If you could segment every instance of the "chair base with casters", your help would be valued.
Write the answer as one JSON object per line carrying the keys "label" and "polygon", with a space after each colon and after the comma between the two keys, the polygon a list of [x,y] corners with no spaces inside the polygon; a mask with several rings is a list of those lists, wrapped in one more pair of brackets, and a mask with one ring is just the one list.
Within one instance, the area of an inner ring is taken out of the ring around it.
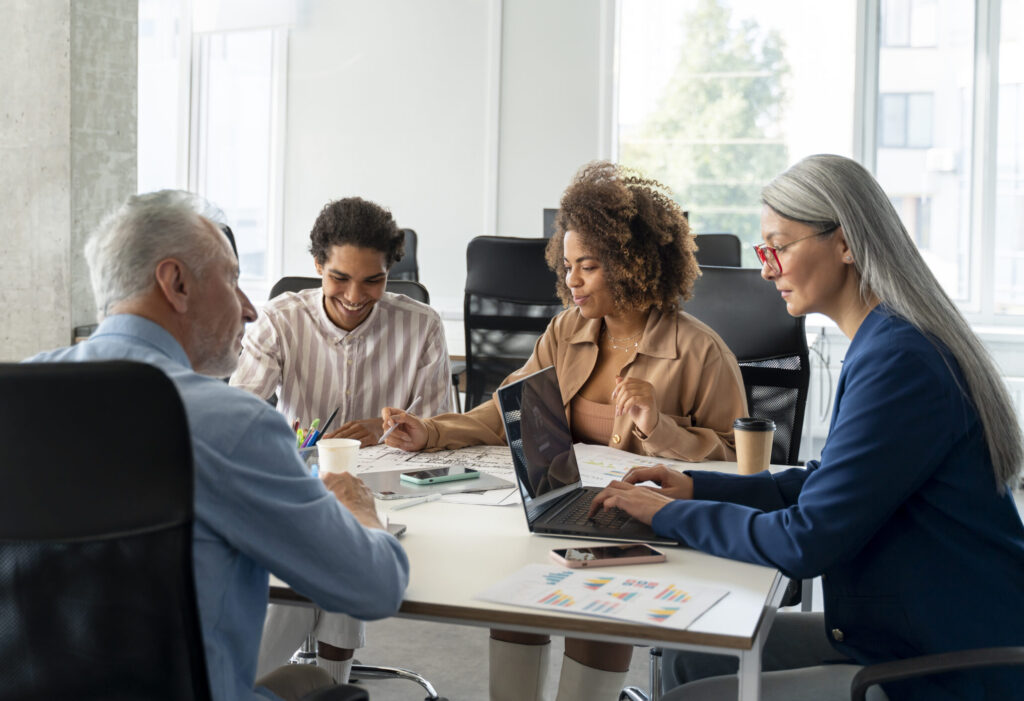
{"label": "chair base with casters", "polygon": [[624,688],[619,694],[619,701],[657,701],[661,698],[662,692],[661,674],[662,648],[652,647],[649,653],[649,683],[650,691],[649,695],[637,687],[633,686]]}
{"label": "chair base with casters", "polygon": [[[447,701],[447,699],[438,695],[435,689],[427,679],[413,671],[402,668],[371,665],[364,665],[355,660],[351,669],[349,683],[357,683],[363,679],[373,679],[384,680],[399,679],[419,684],[426,692],[425,701]],[[302,646],[289,661],[293,664],[317,664],[317,642],[314,636],[308,636]]]}

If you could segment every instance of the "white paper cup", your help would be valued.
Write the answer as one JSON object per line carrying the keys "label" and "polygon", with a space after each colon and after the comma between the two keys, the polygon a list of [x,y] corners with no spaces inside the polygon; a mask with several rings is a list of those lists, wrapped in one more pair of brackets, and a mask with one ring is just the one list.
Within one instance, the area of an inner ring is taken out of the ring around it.
{"label": "white paper cup", "polygon": [[352,472],[357,465],[357,453],[361,444],[360,440],[345,438],[335,438],[331,439],[322,439],[317,442],[318,462],[320,471],[333,473]]}

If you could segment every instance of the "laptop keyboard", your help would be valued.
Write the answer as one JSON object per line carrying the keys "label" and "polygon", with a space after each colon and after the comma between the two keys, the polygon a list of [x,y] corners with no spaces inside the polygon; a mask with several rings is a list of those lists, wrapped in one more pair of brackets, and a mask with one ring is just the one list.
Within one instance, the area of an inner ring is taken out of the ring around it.
{"label": "laptop keyboard", "polygon": [[596,525],[606,529],[618,530],[631,518],[628,513],[617,508],[599,511],[592,518],[588,518],[588,514],[595,492],[584,492],[571,506],[560,513],[550,521],[550,525],[575,525],[579,526]]}

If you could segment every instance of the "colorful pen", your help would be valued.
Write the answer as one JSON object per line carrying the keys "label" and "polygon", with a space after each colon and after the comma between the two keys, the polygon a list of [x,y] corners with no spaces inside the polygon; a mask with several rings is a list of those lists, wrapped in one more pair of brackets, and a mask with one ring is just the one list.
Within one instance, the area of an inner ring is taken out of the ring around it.
{"label": "colorful pen", "polygon": [[331,413],[321,429],[320,434],[322,435],[327,432],[328,429],[335,418],[338,412],[340,407],[336,407],[334,411]]}

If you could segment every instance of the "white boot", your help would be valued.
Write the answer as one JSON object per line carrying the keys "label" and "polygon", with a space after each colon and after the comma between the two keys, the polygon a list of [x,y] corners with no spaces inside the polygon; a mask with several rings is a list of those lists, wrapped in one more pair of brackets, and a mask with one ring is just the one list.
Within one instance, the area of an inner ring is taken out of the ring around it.
{"label": "white boot", "polygon": [[561,673],[556,701],[617,701],[626,679],[626,672],[614,672],[601,670],[583,665],[567,656],[563,656]]}
{"label": "white boot", "polygon": [[489,689],[491,701],[544,701],[544,692],[550,653],[550,643],[542,645],[527,645],[491,639],[489,641]]}

